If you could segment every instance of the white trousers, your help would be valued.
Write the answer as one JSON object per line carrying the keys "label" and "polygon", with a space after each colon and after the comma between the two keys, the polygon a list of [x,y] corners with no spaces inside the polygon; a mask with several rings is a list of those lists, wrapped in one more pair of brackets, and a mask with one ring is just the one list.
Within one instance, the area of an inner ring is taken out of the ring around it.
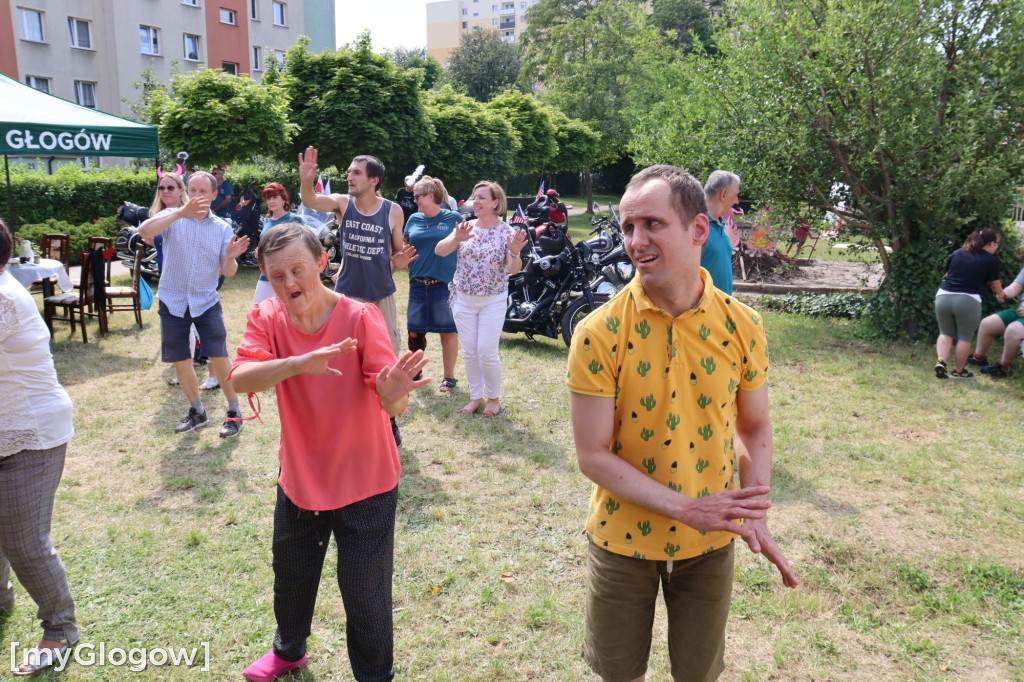
{"label": "white trousers", "polygon": [[498,352],[500,338],[506,311],[507,293],[483,296],[469,295],[458,291],[452,309],[465,366],[466,375],[470,391],[470,398],[474,400],[483,398],[498,399],[501,394],[501,364]]}

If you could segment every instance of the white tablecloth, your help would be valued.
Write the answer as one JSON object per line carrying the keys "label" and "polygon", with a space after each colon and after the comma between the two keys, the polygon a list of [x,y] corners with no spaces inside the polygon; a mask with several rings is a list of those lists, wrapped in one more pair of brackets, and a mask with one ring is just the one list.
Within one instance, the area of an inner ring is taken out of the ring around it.
{"label": "white tablecloth", "polygon": [[73,284],[67,272],[60,261],[52,259],[40,259],[39,263],[7,264],[7,271],[18,281],[27,288],[35,281],[56,276],[58,285],[63,292],[70,292],[73,288]]}

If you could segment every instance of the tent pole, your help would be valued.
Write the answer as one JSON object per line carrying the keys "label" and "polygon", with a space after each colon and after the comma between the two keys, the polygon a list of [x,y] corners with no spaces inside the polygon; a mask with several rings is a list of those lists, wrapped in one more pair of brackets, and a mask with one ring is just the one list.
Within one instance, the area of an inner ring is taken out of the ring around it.
{"label": "tent pole", "polygon": [[12,190],[10,177],[8,156],[5,153],[4,158],[4,162],[6,175],[8,216],[10,222],[9,227],[12,232],[15,230],[15,213],[12,195]]}

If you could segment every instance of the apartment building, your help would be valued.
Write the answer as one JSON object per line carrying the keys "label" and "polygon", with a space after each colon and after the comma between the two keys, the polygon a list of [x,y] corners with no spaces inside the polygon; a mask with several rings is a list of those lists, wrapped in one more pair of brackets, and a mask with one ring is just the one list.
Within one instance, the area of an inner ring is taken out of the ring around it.
{"label": "apartment building", "polygon": [[445,63],[452,50],[459,46],[462,33],[474,30],[497,30],[504,42],[515,43],[526,26],[526,10],[540,1],[538,0],[441,0],[427,4],[427,54]]}
{"label": "apartment building", "polygon": [[335,49],[335,0],[0,0],[0,72],[38,89],[88,107],[123,116],[131,113],[127,101],[137,101],[139,93],[132,85],[149,68],[160,82],[168,83],[173,71],[186,72],[209,66],[235,74],[247,73],[259,81],[272,57],[281,57],[302,33],[310,37],[311,50]]}

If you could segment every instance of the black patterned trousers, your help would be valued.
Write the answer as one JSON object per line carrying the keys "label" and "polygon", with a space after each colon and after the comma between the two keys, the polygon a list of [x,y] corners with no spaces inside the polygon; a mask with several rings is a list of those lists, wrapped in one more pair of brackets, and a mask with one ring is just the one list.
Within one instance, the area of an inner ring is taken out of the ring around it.
{"label": "black patterned trousers", "polygon": [[361,682],[379,682],[393,679],[392,582],[395,514],[397,501],[397,488],[332,511],[314,512],[298,508],[278,486],[273,539],[274,605],[277,629],[274,641],[274,652],[284,660],[297,661],[305,654],[323,564],[332,532],[338,547],[337,576],[347,620],[346,633],[347,649],[355,679]]}

